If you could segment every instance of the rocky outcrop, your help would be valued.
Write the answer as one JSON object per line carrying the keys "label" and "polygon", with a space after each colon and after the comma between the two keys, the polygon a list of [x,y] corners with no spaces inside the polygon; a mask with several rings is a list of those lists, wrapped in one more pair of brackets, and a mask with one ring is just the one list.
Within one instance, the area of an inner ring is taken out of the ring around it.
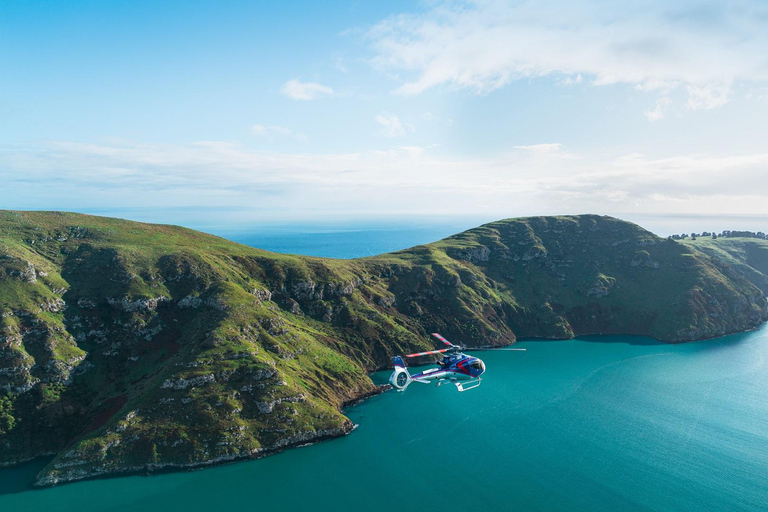
{"label": "rocky outcrop", "polygon": [[263,414],[268,414],[272,412],[276,406],[282,403],[298,403],[306,401],[307,398],[306,395],[300,394],[302,395],[295,396],[278,398],[267,402],[260,402],[256,404],[257,409]]}
{"label": "rocky outcrop", "polygon": [[168,388],[176,390],[180,390],[202,386],[215,382],[216,380],[213,374],[204,375],[193,377],[186,379],[182,378],[165,380],[161,387],[165,389]]}
{"label": "rocky outcrop", "polygon": [[483,245],[472,247],[461,249],[452,250],[448,252],[452,257],[474,263],[487,262],[489,259],[491,252],[489,248]]}
{"label": "rocky outcrop", "polygon": [[363,282],[361,278],[357,278],[345,283],[336,282],[322,283],[316,283],[311,279],[295,282],[291,284],[288,290],[288,294],[289,298],[302,302],[321,300],[331,300],[351,296],[354,292]]}
{"label": "rocky outcrop", "polygon": [[163,296],[147,298],[138,298],[132,301],[128,297],[112,298],[107,299],[108,304],[115,308],[126,312],[147,311],[153,311],[157,308],[159,304],[170,302],[170,298]]}

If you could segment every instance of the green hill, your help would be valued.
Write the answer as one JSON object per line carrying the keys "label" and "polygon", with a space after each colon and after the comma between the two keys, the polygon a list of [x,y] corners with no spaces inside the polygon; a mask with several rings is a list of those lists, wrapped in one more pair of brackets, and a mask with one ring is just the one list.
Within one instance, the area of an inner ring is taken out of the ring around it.
{"label": "green hill", "polygon": [[501,346],[523,337],[562,339],[589,333],[628,333],[649,335],[670,342],[688,341],[750,329],[766,320],[768,243],[764,241],[680,242],[662,239],[635,225],[609,217],[587,216],[511,219],[488,224],[435,243],[371,258],[343,260],[279,255],[183,228],[64,213],[1,211],[0,226],[0,463],[13,463],[52,452],[57,456],[39,476],[39,486],[108,474],[197,466],[267,454],[297,444],[342,435],[353,427],[340,410],[346,402],[376,391],[367,372],[389,366],[391,355],[431,348],[427,334],[438,330],[451,339],[475,346]]}

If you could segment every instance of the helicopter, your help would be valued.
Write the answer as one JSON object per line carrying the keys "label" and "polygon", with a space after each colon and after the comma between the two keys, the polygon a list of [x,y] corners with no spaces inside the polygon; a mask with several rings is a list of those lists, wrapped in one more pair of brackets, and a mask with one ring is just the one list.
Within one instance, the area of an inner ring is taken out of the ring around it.
{"label": "helicopter", "polygon": [[469,348],[451,343],[438,333],[433,333],[430,335],[449,347],[447,348],[411,354],[404,356],[410,358],[440,353],[445,353],[439,367],[428,369],[412,376],[406,367],[402,357],[398,356],[393,357],[394,369],[389,381],[393,388],[399,391],[403,391],[413,382],[428,384],[434,380],[437,386],[448,383],[454,383],[460,393],[478,387],[481,383],[481,375],[487,370],[484,363],[481,359],[462,353],[466,351],[497,350],[525,351],[525,348]]}

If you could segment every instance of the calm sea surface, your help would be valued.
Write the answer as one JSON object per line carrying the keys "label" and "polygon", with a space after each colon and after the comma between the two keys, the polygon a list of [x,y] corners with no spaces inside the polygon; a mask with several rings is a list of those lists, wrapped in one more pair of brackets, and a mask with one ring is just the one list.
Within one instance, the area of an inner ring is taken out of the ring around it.
{"label": "calm sea surface", "polygon": [[233,241],[274,252],[346,259],[365,257],[396,251],[435,241],[477,226],[479,222],[472,219],[438,222],[434,221],[428,222],[424,221],[405,226],[386,223],[373,223],[326,225],[314,225],[279,227],[268,227],[250,230],[244,229],[209,228],[205,231]]}
{"label": "calm sea surface", "polygon": [[[622,336],[589,337],[557,342],[519,342],[528,352],[487,352],[482,355],[488,369],[481,388],[459,394],[453,386],[434,387],[413,383],[405,393],[387,392],[350,409],[347,414],[359,427],[349,436],[261,459],[192,472],[145,477],[128,477],[82,482],[44,490],[29,490],[26,486],[45,461],[0,471],[0,511],[52,510],[61,511],[133,510],[137,511],[296,510],[391,510],[419,508],[493,510],[768,510],[768,328],[756,331],[697,343],[667,346],[646,338]],[[386,371],[373,377],[382,383],[389,376]]]}

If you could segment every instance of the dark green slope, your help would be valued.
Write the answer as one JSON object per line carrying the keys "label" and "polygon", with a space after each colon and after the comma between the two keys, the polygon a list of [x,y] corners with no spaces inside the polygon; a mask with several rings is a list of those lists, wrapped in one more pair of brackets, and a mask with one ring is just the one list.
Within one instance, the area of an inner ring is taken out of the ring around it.
{"label": "dark green slope", "polygon": [[[710,337],[751,328],[765,319],[765,300],[761,291],[728,261],[703,254],[687,245],[660,238],[636,225],[608,217],[580,216],[517,219],[494,222],[430,245],[429,252],[438,255],[440,269],[453,269],[456,275],[464,278],[456,297],[465,298],[462,310],[483,310],[485,323],[466,335],[504,333],[506,340],[514,339],[507,331],[519,337],[566,338],[585,333],[623,333],[646,334],[665,341],[685,341]],[[415,250],[408,250],[397,256],[410,258]]]}
{"label": "dark green slope", "polygon": [[768,294],[768,241],[754,238],[721,238],[714,239],[708,238],[686,239],[682,242],[714,258],[727,263],[758,287],[764,294]]}
{"label": "dark green slope", "polygon": [[662,239],[637,226],[609,217],[588,216],[512,219],[485,225],[436,243],[378,257],[349,261],[281,255],[247,247],[188,229],[53,212],[0,212],[0,463],[12,463],[46,453],[58,454],[39,478],[42,485],[112,473],[201,465],[264,454],[296,444],[341,435],[352,427],[339,409],[346,402],[375,390],[366,372],[389,365],[392,354],[431,347],[425,334],[437,330],[469,345],[504,345],[520,337],[568,338],[583,333],[643,333],[668,341],[685,341],[750,329],[766,319],[766,303],[759,279],[764,269],[754,256],[744,258]]}

